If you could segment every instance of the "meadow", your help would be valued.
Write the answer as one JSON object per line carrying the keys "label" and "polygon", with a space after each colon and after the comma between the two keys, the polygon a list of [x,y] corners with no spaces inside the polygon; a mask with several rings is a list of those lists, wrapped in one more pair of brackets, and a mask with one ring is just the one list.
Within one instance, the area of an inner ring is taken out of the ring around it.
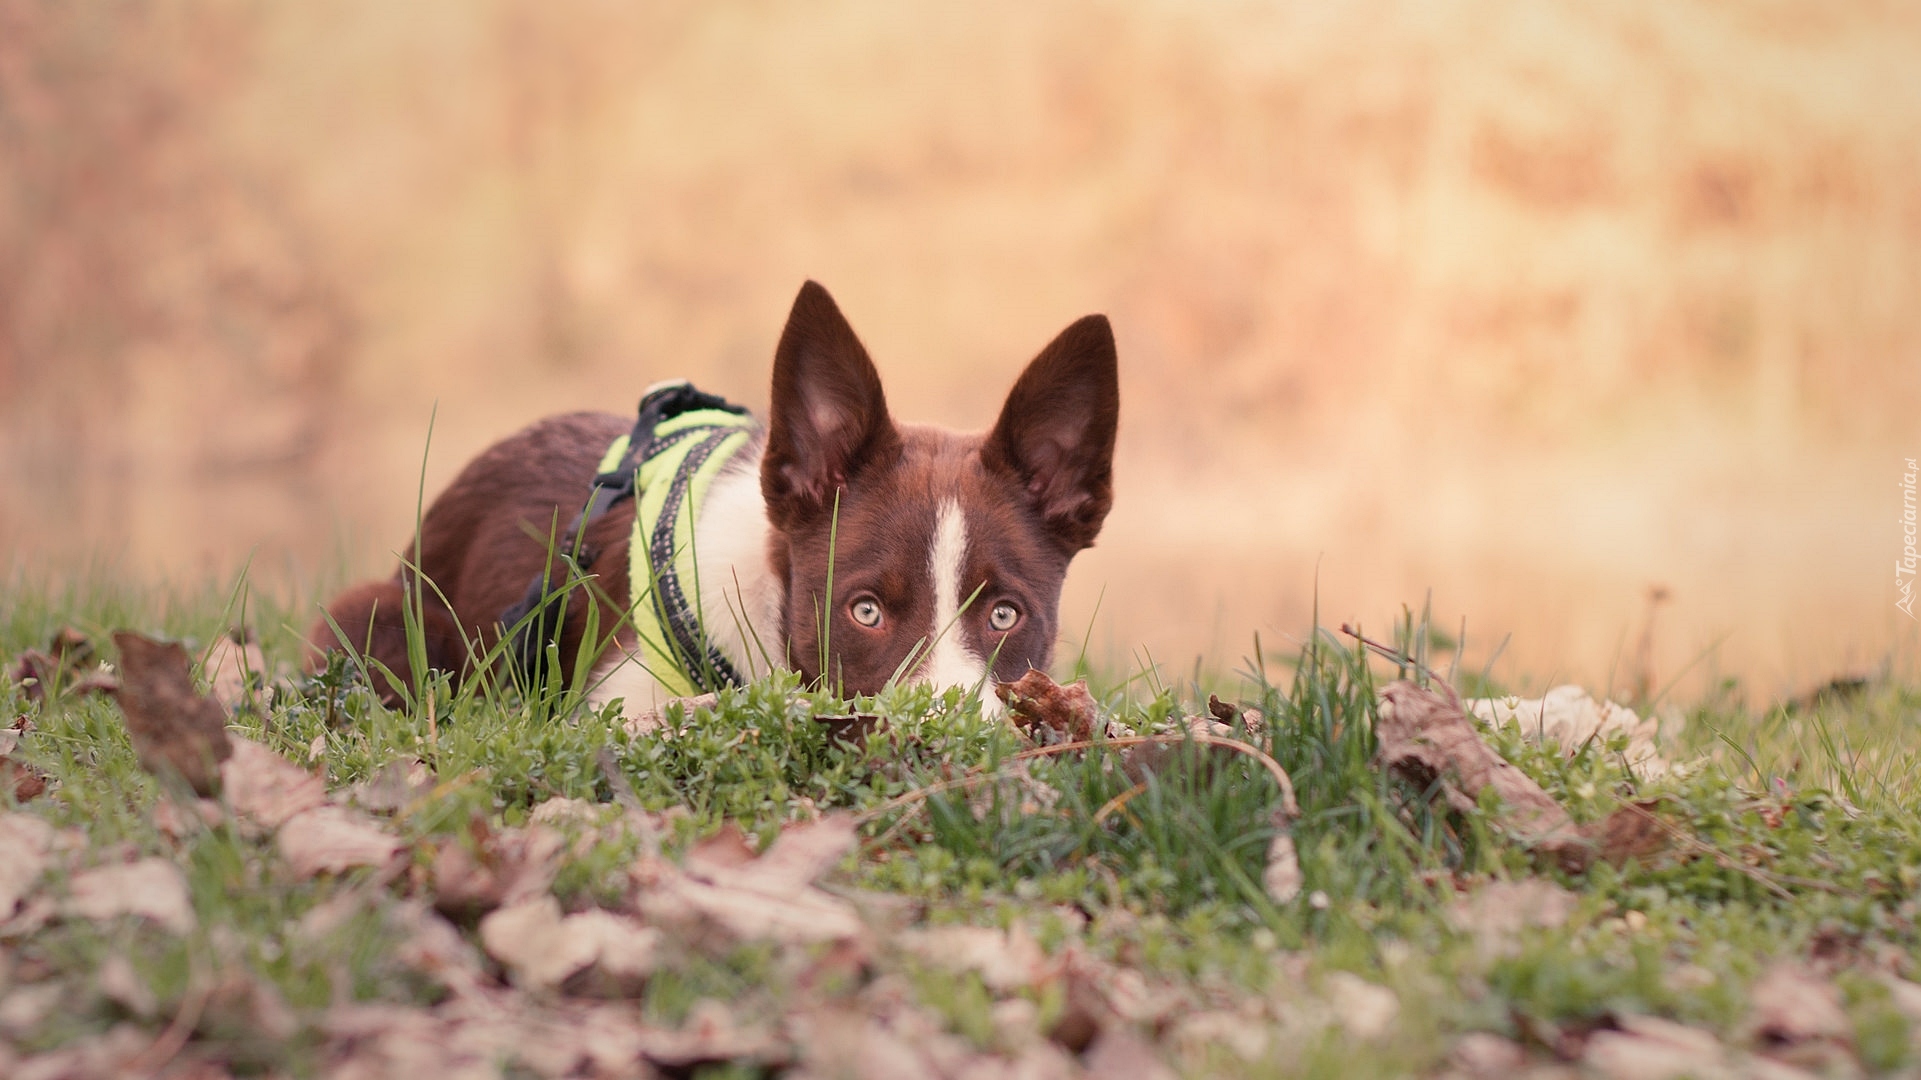
{"label": "meadow", "polygon": [[[1735,683],[1669,714],[1661,769],[1631,766],[1621,738],[1557,748],[1510,726],[1480,733],[1585,828],[1633,814],[1652,826],[1573,871],[1532,844],[1493,794],[1456,806],[1377,762],[1377,695],[1397,677],[1499,696],[1503,673],[1454,667],[1447,636],[1416,613],[1372,633],[1389,657],[1325,628],[1284,654],[1252,642],[1238,671],[1105,670],[1064,659],[1061,677],[1087,679],[1103,728],[1089,748],[1058,747],[949,693],[904,686],[851,703],[777,673],[640,731],[553,685],[483,693],[430,679],[404,710],[385,709],[345,662],[302,676],[298,608],[239,583],[193,588],[119,586],[105,573],[61,587],[15,575],[0,601],[0,646],[9,658],[65,640],[72,661],[0,689],[12,725],[0,884],[0,1061],[8,1075],[943,1076],[1702,1076],[1905,1075],[1921,1058],[1915,888],[1921,881],[1913,741],[1921,684],[1901,671],[1786,702],[1749,700]],[[119,700],[90,688],[117,627],[186,643],[201,685],[215,684],[237,749],[216,798],[197,799],[176,774],[143,770]],[[1180,740],[1216,694],[1236,753]],[[1126,758],[1129,735],[1176,732],[1158,758]],[[1286,830],[1297,862],[1277,881],[1273,840]],[[257,653],[232,645],[240,625],[257,634]]]}

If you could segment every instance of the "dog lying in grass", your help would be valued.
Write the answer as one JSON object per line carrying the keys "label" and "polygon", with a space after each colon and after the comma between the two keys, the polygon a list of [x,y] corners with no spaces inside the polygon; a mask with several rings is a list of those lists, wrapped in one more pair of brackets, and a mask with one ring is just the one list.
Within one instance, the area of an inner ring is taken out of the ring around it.
{"label": "dog lying in grass", "polygon": [[465,680],[485,667],[530,683],[554,677],[582,687],[596,706],[619,699],[630,716],[782,666],[850,695],[876,692],[892,679],[980,689],[1051,662],[1062,583],[1073,556],[1093,543],[1112,504],[1112,466],[1119,406],[1115,342],[1104,316],[1082,317],[1048,344],[1017,379],[993,427],[984,436],[896,422],[889,414],[877,368],[825,288],[808,281],[796,298],[774,356],[770,413],[764,425],[741,409],[681,383],[659,385],[642,400],[639,422],[586,411],[544,419],[486,450],[432,503],[399,571],[389,580],[359,584],[332,600],[309,638],[322,651],[347,647],[363,657],[388,703],[403,701],[419,661]]}

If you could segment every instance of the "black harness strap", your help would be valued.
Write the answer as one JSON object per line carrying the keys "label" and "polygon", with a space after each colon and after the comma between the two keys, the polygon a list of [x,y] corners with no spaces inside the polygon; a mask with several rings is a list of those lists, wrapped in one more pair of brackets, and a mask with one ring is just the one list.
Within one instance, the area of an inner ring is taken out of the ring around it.
{"label": "black harness strap", "polygon": [[735,428],[717,430],[691,449],[676,473],[649,542],[649,563],[654,573],[652,596],[661,625],[668,633],[669,645],[690,678],[703,692],[712,692],[723,686],[737,686],[745,682],[722,654],[706,640],[698,614],[688,602],[676,572],[674,544],[676,525],[694,476],[724,440],[737,433]]}
{"label": "black harness strap", "polygon": [[[657,386],[643,397],[626,449],[614,467],[594,476],[585,504],[563,534],[555,551],[571,576],[585,576],[601,553],[583,542],[586,528],[613,508],[635,495],[639,464],[683,440],[705,434],[703,444],[692,449],[676,473],[667,496],[667,507],[651,538],[648,556],[655,575],[654,600],[662,625],[670,631],[672,649],[685,660],[700,659],[703,664],[682,663],[687,675],[705,691],[743,682],[726,659],[704,640],[697,615],[688,605],[673,567],[673,527],[695,472],[736,428],[689,427],[658,437],[659,424],[692,410],[718,410],[745,416],[748,410],[680,381]],[[558,595],[545,569],[533,578],[521,600],[501,614],[500,621],[512,636],[504,652],[530,688],[545,678],[548,645],[557,641],[565,621],[572,589]]]}

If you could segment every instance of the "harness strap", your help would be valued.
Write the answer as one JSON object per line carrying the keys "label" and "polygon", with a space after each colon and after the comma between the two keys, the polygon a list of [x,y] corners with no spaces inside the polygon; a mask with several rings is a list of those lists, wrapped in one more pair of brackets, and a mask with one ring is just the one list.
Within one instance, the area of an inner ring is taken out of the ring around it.
{"label": "harness strap", "polygon": [[[647,568],[649,580],[630,580],[631,592],[650,585],[653,612],[667,639],[663,644],[680,672],[702,693],[745,681],[701,631],[699,615],[688,602],[677,573],[676,527],[696,475],[725,441],[743,430],[741,422],[681,425],[664,434],[661,425],[691,411],[714,411],[745,419],[748,410],[678,380],[657,384],[644,395],[634,429],[611,447],[593,481],[585,504],[563,535],[556,550],[570,577],[585,576],[601,553],[584,542],[586,528],[622,502],[637,496],[640,465],[692,438],[700,440],[684,456],[670,479],[663,510],[646,539],[645,559],[635,550],[632,569]],[[545,678],[548,644],[557,641],[571,598],[571,588],[556,596],[545,570],[534,577],[520,601],[501,614],[500,621],[513,635],[504,652],[531,687]],[[645,524],[637,520],[634,543],[642,542]]]}

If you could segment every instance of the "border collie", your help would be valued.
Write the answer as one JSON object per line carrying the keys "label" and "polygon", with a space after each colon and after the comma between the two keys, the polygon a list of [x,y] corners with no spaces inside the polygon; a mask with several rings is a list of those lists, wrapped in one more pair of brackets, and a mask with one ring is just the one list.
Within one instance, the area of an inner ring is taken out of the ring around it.
{"label": "border collie", "polygon": [[811,281],[800,289],[774,355],[770,412],[764,426],[740,409],[682,384],[659,386],[643,399],[639,424],[605,413],[572,413],[543,420],[484,451],[433,503],[394,578],[355,586],[334,599],[309,636],[318,649],[349,647],[374,661],[376,688],[393,704],[413,681],[403,610],[415,592],[427,664],[465,680],[505,634],[516,635],[496,655],[534,679],[556,663],[564,679],[585,676],[592,704],[621,700],[628,717],[656,710],[669,698],[719,688],[780,665],[850,695],[877,692],[892,679],[980,689],[1052,661],[1063,578],[1074,555],[1093,543],[1112,504],[1112,462],[1119,408],[1115,345],[1107,319],[1096,314],[1076,321],[1044,348],[1017,379],[992,429],[982,436],[894,421],[874,363],[826,290]]}

